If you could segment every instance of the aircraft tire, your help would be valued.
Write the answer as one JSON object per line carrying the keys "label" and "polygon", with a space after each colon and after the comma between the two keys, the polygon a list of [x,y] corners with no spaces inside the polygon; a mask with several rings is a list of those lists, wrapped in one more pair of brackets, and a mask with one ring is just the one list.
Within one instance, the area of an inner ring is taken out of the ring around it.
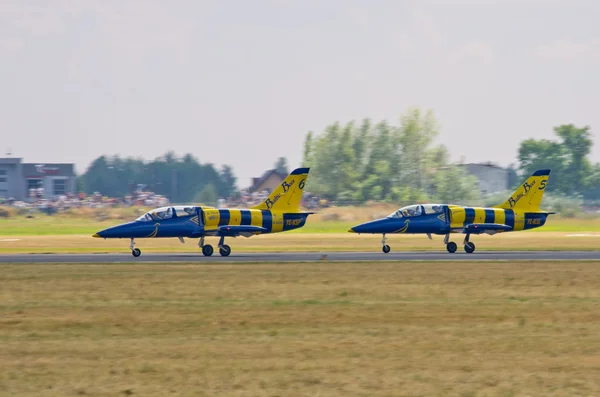
{"label": "aircraft tire", "polygon": [[457,249],[457,244],[453,242],[449,242],[448,244],[447,242],[447,251],[450,253],[455,253]]}
{"label": "aircraft tire", "polygon": [[219,249],[219,251],[220,255],[225,257],[230,255],[231,251],[231,250],[230,246],[226,245],[222,245]]}
{"label": "aircraft tire", "polygon": [[389,245],[383,245],[382,249],[383,253],[387,253],[386,254],[390,252],[391,248]]}
{"label": "aircraft tire", "polygon": [[471,242],[467,242],[464,246],[464,248],[467,253],[473,253],[475,250],[475,244]]}
{"label": "aircraft tire", "polygon": [[213,245],[207,244],[202,247],[202,252],[204,256],[210,256],[213,254],[214,250],[212,246]]}
{"label": "aircraft tire", "polygon": [[139,257],[141,254],[141,250],[137,248],[136,248],[132,250],[132,255],[135,257]]}

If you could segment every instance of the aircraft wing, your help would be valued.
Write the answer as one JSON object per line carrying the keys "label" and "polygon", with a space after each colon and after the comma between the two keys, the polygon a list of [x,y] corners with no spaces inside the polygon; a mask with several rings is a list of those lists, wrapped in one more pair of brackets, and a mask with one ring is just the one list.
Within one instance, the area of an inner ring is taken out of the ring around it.
{"label": "aircraft wing", "polygon": [[488,223],[477,223],[475,224],[469,224],[464,227],[462,233],[467,234],[467,233],[472,234],[483,234],[483,233],[491,235],[502,232],[513,230],[510,226],[504,224]]}
{"label": "aircraft wing", "polygon": [[267,229],[259,226],[241,225],[223,225],[216,229],[210,230],[205,230],[205,235],[219,236],[234,237],[241,236],[248,237],[269,231]]}

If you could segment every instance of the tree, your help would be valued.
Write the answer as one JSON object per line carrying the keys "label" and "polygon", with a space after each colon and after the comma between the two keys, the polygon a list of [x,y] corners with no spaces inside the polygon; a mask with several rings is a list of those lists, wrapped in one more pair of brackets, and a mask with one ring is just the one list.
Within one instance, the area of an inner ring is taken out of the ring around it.
{"label": "tree", "polygon": [[402,144],[402,148],[401,157],[404,183],[422,190],[425,186],[425,172],[431,165],[427,160],[432,156],[428,155],[429,147],[438,133],[438,126],[433,112],[430,110],[423,115],[420,109],[415,108],[409,110],[405,115],[401,117],[401,124],[399,138]]}
{"label": "tree", "polygon": [[588,177],[592,171],[592,167],[587,157],[591,150],[593,144],[589,127],[578,128],[571,124],[555,127],[554,131],[561,141],[527,139],[521,142],[518,152],[519,168],[521,172],[521,178],[529,176],[538,169],[552,169],[548,186],[548,191],[572,195],[582,194],[588,185],[589,181]]}
{"label": "tree", "polygon": [[312,163],[311,159],[313,143],[313,135],[312,131],[309,131],[306,136],[305,139],[304,144],[303,157],[302,166],[305,167]]}
{"label": "tree", "polygon": [[359,129],[355,130],[352,139],[352,145],[354,152],[354,158],[356,171],[361,175],[365,174],[364,173],[364,169],[367,159],[368,159],[369,143],[371,139],[371,128],[372,128],[370,119],[364,118]]}
{"label": "tree", "polygon": [[336,144],[336,151],[331,155],[335,156],[335,166],[337,170],[334,182],[335,184],[335,195],[343,195],[345,200],[353,199],[352,191],[354,182],[358,175],[356,171],[356,160],[353,145],[354,126],[352,122],[350,122],[344,128]]}
{"label": "tree", "polygon": [[365,168],[363,190],[363,197],[368,200],[384,200],[390,193],[397,175],[391,171],[394,167],[393,163],[397,161],[394,150],[395,146],[393,143],[392,128],[384,121],[375,125],[373,135],[370,146],[368,159]]}
{"label": "tree", "polygon": [[461,203],[473,205],[477,203],[481,198],[477,180],[475,176],[469,174],[465,174],[463,170],[453,165],[439,171],[435,174],[434,181],[435,197],[437,201],[445,203]]}
{"label": "tree", "polygon": [[590,201],[595,201],[600,204],[600,163],[596,163],[591,169],[585,181],[587,186],[583,194],[583,199]]}
{"label": "tree", "polygon": [[109,185],[108,165],[107,160],[105,156],[101,156],[94,160],[88,168],[86,172],[82,177],[84,182],[85,189],[89,193],[106,191]]}
{"label": "tree", "polygon": [[187,154],[180,160],[171,151],[162,156],[148,163],[140,159],[101,156],[93,162],[82,177],[84,187],[86,192],[91,193],[98,191],[105,195],[113,197],[120,197],[132,192],[139,183],[145,185],[146,189],[168,197],[173,203],[182,203],[191,201],[199,191],[205,188],[208,184],[212,184],[218,195],[222,197],[228,197],[235,188],[235,177],[230,167],[225,165],[219,173],[212,164],[201,164],[192,154]]}
{"label": "tree", "polygon": [[276,171],[277,172],[281,174],[288,175],[289,173],[287,161],[288,160],[284,157],[279,157],[276,162],[274,167]]}
{"label": "tree", "polygon": [[[548,184],[547,192],[559,191],[563,191],[568,188],[568,180],[560,177],[564,172],[567,166],[567,161],[564,149],[560,143],[544,139],[540,140],[528,139],[520,143],[518,151],[519,169],[521,172],[521,176],[520,180],[527,177],[539,169],[552,169],[553,172],[550,177],[551,183]],[[558,179],[553,175],[559,175]]]}
{"label": "tree", "polygon": [[207,185],[198,193],[194,199],[195,202],[199,204],[215,205],[218,199],[218,195],[216,187],[212,183]]}
{"label": "tree", "polygon": [[562,125],[554,128],[555,134],[562,139],[562,145],[568,157],[568,162],[567,171],[571,181],[574,192],[579,193],[584,191],[586,174],[590,172],[591,166],[586,157],[591,151],[593,143],[588,126],[581,128],[577,128],[572,124],[567,125]]}
{"label": "tree", "polygon": [[222,186],[222,190],[223,194],[222,197],[230,197],[234,196],[237,191],[236,184],[237,180],[230,165],[224,165],[219,173],[220,181]]}
{"label": "tree", "polygon": [[336,175],[338,171],[335,166],[336,160],[335,152],[337,148],[339,136],[339,123],[335,123],[327,126],[325,132],[313,140],[313,145],[310,151],[310,157],[305,160],[307,166],[311,167],[311,176],[309,179],[312,193],[328,199],[335,200],[338,192],[337,189]]}

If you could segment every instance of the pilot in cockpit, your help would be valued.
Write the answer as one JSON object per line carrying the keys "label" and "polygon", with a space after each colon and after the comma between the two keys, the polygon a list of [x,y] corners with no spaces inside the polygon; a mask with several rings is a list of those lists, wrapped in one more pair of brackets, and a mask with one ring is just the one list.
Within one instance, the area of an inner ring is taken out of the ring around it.
{"label": "pilot in cockpit", "polygon": [[403,211],[403,215],[406,217],[411,217],[420,216],[421,214],[421,206],[419,205],[415,206],[412,206],[407,208]]}

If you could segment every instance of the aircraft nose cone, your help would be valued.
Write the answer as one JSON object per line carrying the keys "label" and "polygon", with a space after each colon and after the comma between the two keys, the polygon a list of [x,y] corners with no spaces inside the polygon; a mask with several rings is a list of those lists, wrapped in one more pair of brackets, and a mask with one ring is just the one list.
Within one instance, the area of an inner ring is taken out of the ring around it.
{"label": "aircraft nose cone", "polygon": [[127,223],[115,226],[105,229],[94,234],[93,237],[102,238],[121,238],[138,237],[133,235],[135,231],[134,224],[132,223]]}
{"label": "aircraft nose cone", "polygon": [[355,233],[361,233],[366,232],[368,228],[367,224],[359,224],[349,229],[348,232]]}
{"label": "aircraft nose cone", "polygon": [[392,232],[394,229],[394,224],[389,219],[383,218],[357,225],[351,228],[348,232],[361,233],[371,233],[375,234]]}
{"label": "aircraft nose cone", "polygon": [[111,227],[113,228],[108,228],[100,231],[92,235],[92,237],[97,238],[106,238],[111,237],[110,234],[114,231],[110,229],[114,229],[117,227]]}

